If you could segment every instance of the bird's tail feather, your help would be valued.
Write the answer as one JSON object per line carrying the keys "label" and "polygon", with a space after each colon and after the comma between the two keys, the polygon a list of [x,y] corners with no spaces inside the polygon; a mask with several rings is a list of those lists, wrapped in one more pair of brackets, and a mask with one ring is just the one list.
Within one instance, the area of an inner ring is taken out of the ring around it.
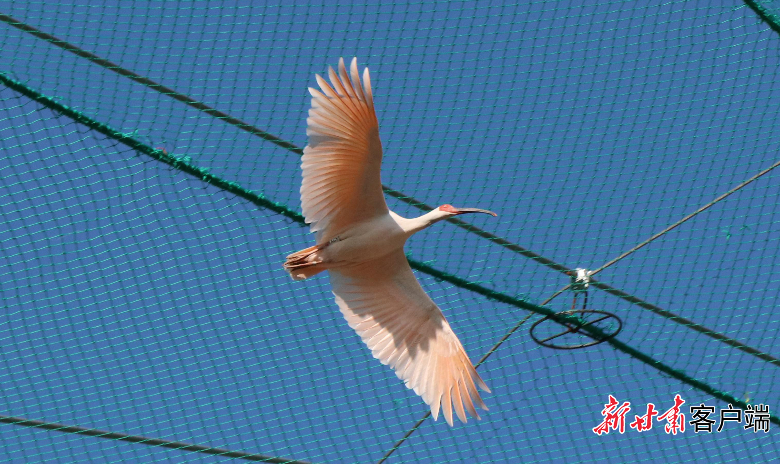
{"label": "bird's tail feather", "polygon": [[323,247],[316,245],[294,253],[286,257],[286,261],[283,265],[284,269],[288,272],[293,280],[303,280],[313,276],[327,269],[322,263],[322,259],[315,253]]}

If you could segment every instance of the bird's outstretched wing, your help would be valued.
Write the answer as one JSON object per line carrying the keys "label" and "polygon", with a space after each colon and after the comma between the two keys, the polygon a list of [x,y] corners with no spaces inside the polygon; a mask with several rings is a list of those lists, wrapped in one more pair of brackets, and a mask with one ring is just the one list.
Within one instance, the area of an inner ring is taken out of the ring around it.
{"label": "bird's outstretched wing", "polygon": [[438,307],[424,291],[415,277],[401,249],[376,260],[344,268],[330,269],[329,274],[337,304],[350,326],[358,333],[377,359],[393,368],[397,376],[429,405],[436,420],[440,409],[448,423],[453,424],[453,409],[462,422],[467,422],[465,411],[479,419],[474,405],[487,409],[478,392],[474,382],[486,391],[490,391],[476,371],[459,340]]}
{"label": "bird's outstretched wing", "polygon": [[312,97],[312,106],[309,112],[307,132],[309,141],[302,158],[303,182],[300,190],[303,214],[307,223],[311,223],[311,232],[317,232],[317,241],[328,240],[348,226],[389,212],[382,191],[380,176],[382,152],[368,69],[364,70],[362,86],[359,77],[356,58],[351,62],[351,79],[348,75],[342,58],[339,62],[339,73],[329,68],[330,86],[320,75],[315,76],[322,91],[309,88]]}

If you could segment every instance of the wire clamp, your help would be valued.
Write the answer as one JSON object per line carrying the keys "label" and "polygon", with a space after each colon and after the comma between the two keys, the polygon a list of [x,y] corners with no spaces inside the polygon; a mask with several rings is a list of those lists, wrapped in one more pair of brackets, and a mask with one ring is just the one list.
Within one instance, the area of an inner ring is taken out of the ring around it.
{"label": "wire clamp", "polygon": [[570,288],[575,294],[580,293],[587,293],[590,283],[590,277],[591,271],[583,268],[578,268],[573,271],[570,271],[569,274],[571,278],[571,284]]}

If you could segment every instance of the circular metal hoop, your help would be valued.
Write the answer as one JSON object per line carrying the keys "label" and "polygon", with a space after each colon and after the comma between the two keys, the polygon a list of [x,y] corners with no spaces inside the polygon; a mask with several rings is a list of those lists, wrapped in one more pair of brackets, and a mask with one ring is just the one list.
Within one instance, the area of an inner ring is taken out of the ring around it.
{"label": "circular metal hoop", "polygon": [[[569,350],[589,347],[599,344],[616,336],[622,329],[622,320],[614,314],[609,312],[596,310],[581,309],[579,310],[567,311],[556,314],[571,316],[593,314],[602,316],[594,320],[588,322],[583,316],[578,323],[566,322],[557,322],[569,328],[564,331],[541,340],[534,335],[534,330],[542,323],[550,319],[553,316],[547,316],[533,324],[530,329],[530,336],[539,345],[554,349]],[[612,320],[617,321],[618,327],[611,333],[607,334],[601,338],[596,338],[586,331],[581,331],[582,327],[595,324],[605,320]],[[547,343],[551,340],[567,335],[568,334],[580,334],[592,338],[593,341],[585,343],[572,345]]]}

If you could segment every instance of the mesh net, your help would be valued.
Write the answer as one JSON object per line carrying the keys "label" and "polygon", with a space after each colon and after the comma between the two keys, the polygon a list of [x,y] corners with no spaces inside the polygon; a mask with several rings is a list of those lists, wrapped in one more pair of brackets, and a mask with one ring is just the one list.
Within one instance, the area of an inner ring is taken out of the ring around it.
{"label": "mesh net", "polygon": [[[473,218],[474,224],[564,266],[595,269],[776,162],[778,142],[778,13],[772,3],[652,2],[539,2],[491,6],[472,2],[363,4],[336,8],[332,3],[224,4],[220,2],[41,2],[2,2],[0,30],[0,270],[3,307],[0,326],[0,414],[290,459],[317,462],[374,462],[380,460],[426,411],[426,405],[373,357],[337,311],[326,277],[293,283],[280,267],[286,255],[314,243],[298,217],[299,155],[112,70],[20,27],[26,24],[300,147],[305,146],[306,87],[342,55],[370,67],[385,153],[383,184],[426,203],[485,207],[500,213],[498,219]],[[777,461],[778,352],[780,279],[773,268],[780,249],[780,170],[772,171],[599,274],[598,280],[762,352],[757,357],[608,293],[592,289],[588,306],[616,314],[624,323],[616,340],[648,358],[643,360],[608,343],[570,352],[542,348],[528,336],[531,319],[478,368],[492,390],[483,419],[452,428],[429,419],[388,458],[388,462],[588,462],[605,457],[634,462],[720,460]],[[528,313],[527,309],[472,291],[475,285],[537,306],[570,281],[567,275],[446,222],[414,236],[406,246],[409,259],[437,271],[416,273],[424,288],[443,310],[475,362]],[[0,457],[21,462],[233,462],[232,458],[0,423]],[[593,434],[609,394],[632,405],[627,424],[651,402],[663,413],[677,394],[690,404],[728,408],[728,401],[768,405],[774,421],[768,434],[726,423],[722,432],[666,434],[660,421],[648,432]],[[388,197],[389,208],[406,217],[420,214],[409,202]],[[569,310],[573,294],[566,292],[546,305],[553,311]],[[147,155],[158,146],[164,162]]]}

